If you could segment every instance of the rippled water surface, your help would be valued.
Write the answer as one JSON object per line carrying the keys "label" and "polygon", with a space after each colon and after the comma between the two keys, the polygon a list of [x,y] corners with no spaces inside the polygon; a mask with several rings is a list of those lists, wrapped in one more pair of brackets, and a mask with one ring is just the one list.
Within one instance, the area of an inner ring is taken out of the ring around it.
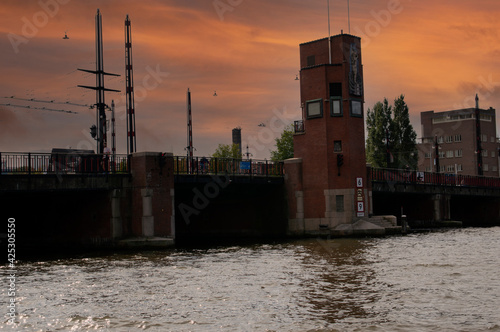
{"label": "rippled water surface", "polygon": [[[480,229],[464,229],[414,235],[369,239],[310,239],[285,243],[184,250],[172,250],[109,255],[97,257],[17,263],[18,325],[10,326],[4,316],[0,329],[24,331],[84,331],[88,330],[131,331],[143,330],[154,331],[500,331],[500,227]],[[2,285],[2,297],[6,299],[6,288]]]}

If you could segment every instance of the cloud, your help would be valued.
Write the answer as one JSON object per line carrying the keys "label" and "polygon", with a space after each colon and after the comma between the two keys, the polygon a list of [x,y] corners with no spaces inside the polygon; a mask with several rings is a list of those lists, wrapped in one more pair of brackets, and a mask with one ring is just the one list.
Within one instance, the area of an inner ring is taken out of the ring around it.
{"label": "cloud", "polygon": [[[123,110],[124,82],[124,18],[129,13],[132,24],[134,79],[136,90],[136,116],[138,148],[162,151],[171,149],[182,154],[186,138],[186,91],[188,87],[192,90],[194,132],[198,153],[208,156],[219,143],[229,143],[232,128],[242,125],[243,138],[256,130],[253,126],[269,118],[274,108],[299,109],[299,82],[294,80],[299,71],[299,44],[327,36],[326,2],[291,0],[226,2],[234,5],[221,15],[210,1],[153,0],[145,2],[108,0],[72,1],[60,6],[57,14],[50,18],[26,44],[19,45],[19,52],[15,53],[7,37],[8,32],[22,35],[23,17],[32,21],[35,14],[42,10],[38,2],[24,2],[5,0],[0,6],[3,12],[9,13],[0,24],[2,54],[0,61],[9,64],[2,69],[4,79],[0,83],[1,97],[11,95],[84,104],[95,104],[95,92],[76,88],[78,84],[92,85],[96,81],[93,75],[76,71],[77,68],[93,69],[95,65],[94,44],[94,15],[99,7],[103,18],[104,58],[105,70],[123,75],[118,78],[106,77],[106,86],[123,92],[105,94],[108,104],[113,98]],[[432,109],[439,111],[450,109],[472,92],[474,85],[480,86],[480,77],[500,82],[497,14],[500,4],[489,1],[399,1],[400,10],[386,17],[390,2],[386,0],[351,1],[351,33],[360,32],[367,46],[362,49],[366,108],[371,107],[376,101],[404,94],[414,120],[421,111]],[[95,121],[95,111],[76,106],[72,110],[82,112],[77,116],[19,111],[15,113],[27,132],[39,135],[38,145],[25,143],[24,150],[83,144],[88,127]],[[331,34],[348,31],[346,3],[331,1]],[[158,67],[169,75],[153,88],[144,90],[151,70]],[[119,153],[125,150],[125,122],[121,118],[117,123]],[[492,93],[486,99],[494,108],[498,98]],[[33,116],[41,116],[43,121],[34,121]],[[70,39],[61,39],[66,30]]]}

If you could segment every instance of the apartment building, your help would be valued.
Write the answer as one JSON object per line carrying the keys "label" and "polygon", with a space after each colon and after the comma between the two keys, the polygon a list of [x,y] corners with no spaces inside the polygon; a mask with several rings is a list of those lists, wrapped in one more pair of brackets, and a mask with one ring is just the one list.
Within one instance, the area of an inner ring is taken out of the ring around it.
{"label": "apartment building", "polygon": [[499,153],[500,145],[497,137],[495,109],[479,109],[476,96],[476,108],[469,108],[435,113],[434,111],[421,112],[422,142],[418,144],[419,156],[419,171],[447,173],[466,175],[481,175],[495,177],[499,177]]}

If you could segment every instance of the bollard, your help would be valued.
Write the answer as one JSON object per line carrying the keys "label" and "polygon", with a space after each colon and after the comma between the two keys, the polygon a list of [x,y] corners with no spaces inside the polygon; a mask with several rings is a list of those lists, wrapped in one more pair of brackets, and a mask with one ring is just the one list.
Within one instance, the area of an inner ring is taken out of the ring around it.
{"label": "bollard", "polygon": [[406,215],[402,215],[401,217],[401,221],[402,231],[403,233],[407,233],[407,222]]}

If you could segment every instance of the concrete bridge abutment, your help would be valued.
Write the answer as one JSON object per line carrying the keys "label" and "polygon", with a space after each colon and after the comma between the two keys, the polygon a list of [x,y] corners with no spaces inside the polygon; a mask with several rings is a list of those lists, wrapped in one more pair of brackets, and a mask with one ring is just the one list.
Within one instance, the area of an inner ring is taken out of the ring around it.
{"label": "concrete bridge abutment", "polygon": [[[130,191],[131,201],[131,207],[130,236],[139,237],[174,237],[174,230],[172,222],[174,218],[173,199],[174,201],[174,170],[173,155],[169,153],[145,152],[131,154],[130,165],[132,179],[132,183]],[[120,232],[116,230],[116,235]]]}

